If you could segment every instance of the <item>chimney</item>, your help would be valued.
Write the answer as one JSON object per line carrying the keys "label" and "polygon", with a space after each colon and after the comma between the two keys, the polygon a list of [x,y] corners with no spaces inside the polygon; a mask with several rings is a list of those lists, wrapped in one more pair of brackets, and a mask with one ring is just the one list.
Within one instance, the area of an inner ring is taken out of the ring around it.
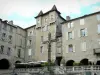
{"label": "chimney", "polygon": [[13,25],[13,21],[12,20],[8,22],[8,24]]}
{"label": "chimney", "polygon": [[70,20],[70,16],[66,16],[66,19],[67,21]]}
{"label": "chimney", "polygon": [[6,20],[2,21],[7,24],[8,21]]}
{"label": "chimney", "polygon": [[2,19],[0,17],[0,21],[2,21]]}

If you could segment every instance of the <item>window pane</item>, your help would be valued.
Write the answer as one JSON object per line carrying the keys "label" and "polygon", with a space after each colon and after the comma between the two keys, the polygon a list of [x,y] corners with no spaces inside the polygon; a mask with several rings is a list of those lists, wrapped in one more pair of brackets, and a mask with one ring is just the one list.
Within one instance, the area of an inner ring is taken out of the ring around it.
{"label": "window pane", "polygon": [[0,53],[3,54],[4,50],[4,46],[2,44],[1,46]]}
{"label": "window pane", "polygon": [[29,49],[28,51],[28,55],[31,56],[32,54],[32,49]]}
{"label": "window pane", "polygon": [[21,49],[18,49],[18,56],[20,59],[21,53]]}
{"label": "window pane", "polygon": [[73,47],[71,43],[69,46],[69,52],[73,52]]}
{"label": "window pane", "polygon": [[73,22],[71,22],[71,29],[73,26]]}
{"label": "window pane", "polygon": [[43,53],[43,46],[41,46],[40,52]]}
{"label": "window pane", "polygon": [[68,39],[72,39],[72,32],[68,32]]}
{"label": "window pane", "polygon": [[12,48],[8,47],[7,55],[10,55],[11,49]]}
{"label": "window pane", "polygon": [[80,32],[81,32],[81,36],[85,36],[86,35],[85,30],[86,29],[81,29]]}
{"label": "window pane", "polygon": [[80,19],[80,25],[84,25],[84,19]]}

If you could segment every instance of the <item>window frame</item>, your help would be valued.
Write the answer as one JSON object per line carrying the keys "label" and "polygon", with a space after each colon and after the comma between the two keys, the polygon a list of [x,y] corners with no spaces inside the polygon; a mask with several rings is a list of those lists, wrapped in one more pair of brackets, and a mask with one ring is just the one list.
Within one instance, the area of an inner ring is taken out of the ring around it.
{"label": "window frame", "polygon": [[[69,44],[68,47],[68,52],[73,52],[73,45],[71,44]],[[70,50],[71,48],[72,50]]]}

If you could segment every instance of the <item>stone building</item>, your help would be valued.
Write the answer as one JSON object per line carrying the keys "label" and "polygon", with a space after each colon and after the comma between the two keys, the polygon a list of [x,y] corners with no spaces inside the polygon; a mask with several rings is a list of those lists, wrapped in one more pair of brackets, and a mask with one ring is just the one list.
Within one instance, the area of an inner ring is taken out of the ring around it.
{"label": "stone building", "polygon": [[26,50],[25,46],[26,48],[25,43],[26,31],[20,27],[19,26],[13,25],[13,21],[11,21],[7,22],[7,20],[3,21],[2,20],[1,18],[0,21],[0,62],[1,64],[0,65],[4,65],[4,62],[6,67],[8,66],[6,65],[10,65],[11,67],[12,63],[20,62],[24,62],[24,58],[26,58],[24,56],[25,48]]}
{"label": "stone building", "polygon": [[73,19],[71,19],[68,15],[65,20],[61,15],[61,14],[57,9],[55,5],[50,10],[44,13],[41,10],[39,13],[35,18],[36,20],[36,24],[24,29],[18,26],[13,24],[13,21],[9,21],[9,23],[6,19],[4,22],[1,18],[0,21],[0,65],[5,64],[3,63],[10,65],[11,68],[15,63],[22,62],[41,61],[48,61],[48,34],[50,31],[51,35],[51,41],[52,39],[51,46],[51,60],[57,64],[60,65],[62,62],[65,63],[70,66],[72,65],[74,61],[77,62],[83,62],[85,59],[86,63],[84,64],[87,64],[89,60],[90,61],[93,63],[100,63],[100,38],[99,40],[100,34],[100,11],[87,15]]}
{"label": "stone building", "polygon": [[93,14],[84,15],[84,16],[73,19],[71,19],[67,17],[67,20],[66,21],[62,23],[62,38],[63,44],[62,42],[63,51],[63,55],[66,61],[66,65],[70,65],[70,66],[72,65],[74,61],[78,63],[80,62],[86,65],[90,62],[93,62],[91,63],[96,64],[98,62],[100,65],[100,34],[99,36],[100,32],[100,10],[99,12],[91,13]]}
{"label": "stone building", "polygon": [[[60,23],[65,21],[66,20],[62,17],[61,17],[60,13],[61,14],[57,9],[55,5],[54,5],[51,10],[48,11],[44,13],[41,11],[40,12],[35,18],[36,18],[36,25],[32,26],[28,28],[26,28],[27,30],[27,35],[29,38],[28,34],[30,34],[30,32],[33,36],[33,37],[32,39],[34,40],[32,44],[32,47],[27,49],[28,50],[25,50],[30,52],[32,49],[32,54],[29,55],[31,56],[27,56],[33,59],[33,57],[35,61],[47,61],[48,59],[48,41],[47,43],[48,39],[48,34],[50,31],[51,35],[51,39],[53,40],[51,44],[51,51],[52,49],[51,54],[51,60],[54,61],[60,57],[60,61],[62,57],[61,45],[60,47],[59,49],[59,46],[56,50],[56,46],[60,45],[58,44],[62,45],[61,44],[60,42],[59,44],[59,40],[61,42],[60,38],[61,38],[62,34],[61,33],[61,25]],[[28,41],[30,41],[30,44],[32,40],[30,40],[27,38],[27,44],[29,43]],[[58,41],[57,43],[56,41],[57,41]]]}

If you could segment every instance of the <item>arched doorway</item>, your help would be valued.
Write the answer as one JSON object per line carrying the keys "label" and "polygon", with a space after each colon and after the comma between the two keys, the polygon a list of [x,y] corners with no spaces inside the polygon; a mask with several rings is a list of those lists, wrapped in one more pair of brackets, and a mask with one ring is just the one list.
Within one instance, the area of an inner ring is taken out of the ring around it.
{"label": "arched doorway", "polygon": [[100,65],[100,61],[99,59],[96,63],[96,65]]}
{"label": "arched doorway", "polygon": [[18,60],[18,61],[15,62],[16,65],[16,63],[20,63],[22,62]]}
{"label": "arched doorway", "polygon": [[81,60],[80,63],[82,65],[88,65],[89,63],[88,59],[86,58],[85,58]]}
{"label": "arched doorway", "polygon": [[0,69],[9,69],[10,65],[9,61],[6,59],[1,59],[0,62]]}
{"label": "arched doorway", "polygon": [[60,65],[60,64],[62,57],[56,57],[56,63],[59,67]]}
{"label": "arched doorway", "polygon": [[73,66],[74,60],[69,60],[66,62],[66,66]]}

